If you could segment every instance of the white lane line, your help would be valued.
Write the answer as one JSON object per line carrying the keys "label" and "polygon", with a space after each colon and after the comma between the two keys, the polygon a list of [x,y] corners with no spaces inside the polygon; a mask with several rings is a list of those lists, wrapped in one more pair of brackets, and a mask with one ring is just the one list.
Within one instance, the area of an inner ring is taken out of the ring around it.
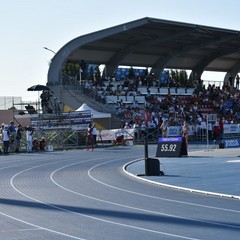
{"label": "white lane line", "polygon": [[[59,184],[53,179],[53,175],[62,170],[65,168],[75,165],[76,164],[72,164],[67,166],[59,168],[52,173],[51,176],[52,181],[58,186],[66,191],[70,192],[74,194],[94,200],[113,205],[120,207],[126,208],[143,212],[148,213],[164,216],[180,219],[189,220],[191,221],[205,223],[220,226],[235,228],[239,229],[240,227],[237,227],[233,225],[223,224],[206,221],[201,220],[197,220],[192,218],[181,217],[176,215],[167,214],[159,212],[134,207],[124,204],[125,205],[114,202],[108,201],[98,198],[92,197],[88,195],[82,194],[69,189]],[[185,204],[196,206],[205,207],[220,210],[224,210],[220,208],[216,208],[202,205],[188,203],[180,201],[170,200],[168,199],[155,197],[143,194],[141,194],[131,191],[112,186],[113,185],[106,184],[99,181],[92,177],[90,173],[93,169],[101,165],[111,162],[118,161],[116,160],[113,160],[98,164],[93,167],[89,169],[88,173],[90,178],[106,186],[122,191],[147,197],[151,197],[157,199]],[[238,212],[239,214],[240,211],[237,211],[226,209],[227,211],[234,212]],[[113,222],[115,224],[119,224],[114,222]]]}
{"label": "white lane line", "polygon": [[[217,210],[225,211],[229,212],[240,213],[240,211],[231,209],[221,208],[210,206],[198,204],[193,203],[189,202],[174,200],[166,198],[157,197],[140,193],[139,192],[131,191],[121,188],[111,185],[105,183],[93,177],[90,172],[94,170],[96,168],[100,166],[108,163],[109,162],[104,162],[94,166],[88,171],[89,173],[89,177],[93,179],[95,181],[105,186],[116,189],[121,191],[130,193],[145,197],[161,200],[165,201],[170,202],[178,203],[193,206],[200,207]],[[133,174],[129,173],[125,170],[126,166],[134,162],[142,160],[142,158],[138,158],[140,159],[136,159],[131,162],[124,165],[123,167],[123,171],[127,174],[137,179],[141,179],[139,177]],[[146,179],[142,179],[140,180],[144,180]],[[114,159],[113,161],[115,161]],[[149,181],[151,181],[150,179]],[[153,183],[155,183],[154,181]],[[170,186],[169,184],[168,186]]]}
{"label": "white lane line", "polygon": [[[149,229],[130,225],[121,223],[118,223],[100,218],[95,217],[84,214],[79,213],[60,207],[50,204],[48,204],[44,202],[30,196],[22,192],[15,187],[13,183],[14,179],[15,178],[25,172],[29,171],[38,167],[42,167],[42,166],[51,164],[53,163],[48,163],[50,164],[46,164],[40,165],[30,168],[23,170],[15,174],[11,179],[11,185],[15,191],[24,196],[32,200],[45,205],[59,210],[88,218],[99,221],[123,227],[125,227],[133,229],[162,235],[169,236],[182,239],[191,240],[202,240],[200,239],[194,238],[177,235],[163,232]],[[33,227],[36,227],[43,230],[57,234],[68,237],[73,239],[84,240],[86,240],[85,239],[70,235],[57,231],[34,224],[31,223],[18,218],[16,218],[7,214],[0,212],[0,214],[10,218],[17,221],[24,223]],[[81,163],[76,163],[67,165],[66,167],[75,165],[80,164],[83,162],[79,162]],[[55,184],[64,189],[69,192],[69,189],[65,189],[65,188],[57,184]],[[59,168],[63,170],[63,167]],[[51,178],[53,174],[52,172],[51,176]],[[55,181],[52,178],[53,182]],[[57,169],[56,171],[53,172],[57,172]],[[86,162],[90,160],[85,161]]]}
{"label": "white lane line", "polygon": [[[83,216],[89,218],[96,220],[113,224],[126,227],[140,230],[155,233],[161,234],[183,239],[186,239],[193,240],[197,238],[192,238],[166,233],[148,229],[129,225],[118,223],[111,221],[106,220],[99,218],[94,217],[87,215],[78,213],[62,208],[49,204],[45,203],[23,193],[16,188],[13,183],[14,178],[23,173],[24,172],[29,171],[35,168],[44,166],[45,165],[54,164],[52,163],[47,163],[49,164],[44,164],[30,168],[24,170],[19,172],[12,177],[11,182],[12,187],[19,193],[24,196],[35,201],[51,207],[60,210]],[[62,235],[67,236],[74,239],[83,239],[74,236],[65,234],[61,232],[56,231],[33,224],[13,217],[9,215],[2,213],[1,214],[9,217],[18,221],[23,222],[27,224],[35,227],[39,227],[41,229],[58,234]],[[52,177],[53,177],[53,174],[57,172],[57,171],[73,165],[81,164],[82,162],[78,163],[76,163],[67,165],[64,167],[59,168],[59,169],[54,171],[51,175],[52,180],[54,181]],[[66,188],[64,188],[60,185],[56,183],[58,186],[66,190],[67,191],[72,191]],[[126,207],[125,204],[124,207]],[[74,193],[77,194],[79,193]]]}
{"label": "white lane line", "polygon": [[233,163],[240,163],[240,160],[229,160],[226,162]]}
{"label": "white lane line", "polygon": [[57,231],[47,228],[42,227],[38,225],[34,224],[31,223],[18,218],[12,216],[4,213],[2,212],[0,212],[0,215],[2,215],[11,219],[25,224],[36,228],[40,230],[48,231],[49,232],[63,236],[74,239],[81,240],[87,240],[82,238],[71,236],[73,235],[70,235]]}
{"label": "white lane line", "polygon": [[195,193],[199,193],[201,194],[215,196],[228,198],[235,199],[240,199],[240,196],[238,195],[234,195],[219,193],[214,192],[206,191],[195,189],[183,187],[178,186],[174,185],[167,184],[159,182],[153,181],[149,179],[143,178],[131,173],[126,170],[127,166],[128,166],[135,163],[136,162],[140,160],[134,160],[128,163],[123,166],[123,171],[128,175],[139,180],[140,180],[151,183],[157,185],[169,188],[180,190],[182,190]]}
{"label": "white lane line", "polygon": [[37,228],[20,228],[22,229],[18,228],[16,228],[12,229],[4,230],[0,229],[0,233],[14,233],[18,232],[31,231],[38,231],[41,229]]}
{"label": "white lane line", "polygon": [[[45,203],[26,194],[25,194],[16,188],[13,183],[15,178],[23,173],[40,167],[49,165],[54,164],[59,162],[59,160],[57,161],[43,164],[26,169],[21,171],[17,173],[11,178],[10,183],[13,189],[21,195],[26,197],[32,200],[47,206],[64,211],[64,209],[59,208],[53,205]],[[43,227],[39,225],[34,224],[12,216],[11,215],[0,212],[0,214],[4,216],[14,220],[28,225],[39,229],[53,233],[59,235],[67,237],[73,239],[82,240],[86,240],[86,239],[63,233],[63,232],[52,230],[53,229]]]}

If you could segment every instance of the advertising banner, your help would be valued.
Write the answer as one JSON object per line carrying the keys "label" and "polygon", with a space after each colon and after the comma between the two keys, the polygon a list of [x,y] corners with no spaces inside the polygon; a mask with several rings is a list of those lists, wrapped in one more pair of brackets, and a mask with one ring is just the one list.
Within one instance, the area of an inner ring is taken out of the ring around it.
{"label": "advertising banner", "polygon": [[88,124],[92,122],[92,115],[90,109],[85,111],[71,112],[67,113],[57,114],[41,114],[37,116],[31,118],[31,124],[33,128],[37,128],[46,129],[51,130],[49,129],[66,128],[70,128],[73,130],[82,130],[87,129],[88,125]]}
{"label": "advertising banner", "polygon": [[110,141],[115,140],[117,136],[119,136],[123,135],[125,140],[133,140],[134,136],[134,129],[112,129],[110,130],[105,130],[97,131],[98,135],[98,137],[104,141]]}
{"label": "advertising banner", "polygon": [[224,148],[239,148],[240,146],[240,139],[225,139],[223,140]]}

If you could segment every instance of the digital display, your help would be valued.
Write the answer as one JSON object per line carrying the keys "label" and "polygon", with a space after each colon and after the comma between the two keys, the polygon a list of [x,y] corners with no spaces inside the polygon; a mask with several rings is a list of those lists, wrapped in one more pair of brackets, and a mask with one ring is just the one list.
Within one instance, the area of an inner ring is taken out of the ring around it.
{"label": "digital display", "polygon": [[156,157],[178,157],[182,156],[181,153],[182,141],[182,137],[171,137],[169,138],[159,138],[158,141],[158,145],[157,150]]}

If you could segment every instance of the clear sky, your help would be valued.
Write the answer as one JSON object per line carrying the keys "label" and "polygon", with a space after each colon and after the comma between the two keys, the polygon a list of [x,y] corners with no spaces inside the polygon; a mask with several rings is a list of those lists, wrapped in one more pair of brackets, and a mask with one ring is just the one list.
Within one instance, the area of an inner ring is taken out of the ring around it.
{"label": "clear sky", "polygon": [[[141,18],[147,17],[191,23],[236,30],[240,30],[240,0],[136,0],[123,0],[119,1],[105,0],[27,0],[0,0],[0,70],[1,92],[0,96],[19,96],[26,100],[31,100],[37,97],[36,92],[28,92],[27,88],[36,84],[46,84],[49,61],[53,57],[53,53],[44,49],[46,47],[56,52],[64,45],[71,40],[82,35],[110,27]],[[208,79],[219,78],[218,74],[204,74],[202,79]]]}

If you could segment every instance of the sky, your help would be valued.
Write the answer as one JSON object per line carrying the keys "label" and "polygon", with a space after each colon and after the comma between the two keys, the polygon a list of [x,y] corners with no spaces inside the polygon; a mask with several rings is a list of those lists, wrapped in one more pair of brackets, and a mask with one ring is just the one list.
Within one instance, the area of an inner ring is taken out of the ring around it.
{"label": "sky", "polygon": [[[46,85],[50,59],[54,56],[52,52],[43,48],[46,47],[56,52],[67,43],[71,40],[82,35],[125,23],[142,18],[148,17],[196,24],[235,30],[240,30],[240,0],[164,0],[123,0],[119,1],[105,0],[91,0],[87,1],[79,0],[15,0],[7,1],[0,0],[0,29],[1,33],[0,42],[0,70],[1,92],[0,97],[9,96],[13,96],[22,97],[23,100],[32,101],[38,97],[36,92],[27,91],[28,88],[36,84]],[[217,74],[204,73],[201,79],[210,80],[222,80],[225,73]]]}

